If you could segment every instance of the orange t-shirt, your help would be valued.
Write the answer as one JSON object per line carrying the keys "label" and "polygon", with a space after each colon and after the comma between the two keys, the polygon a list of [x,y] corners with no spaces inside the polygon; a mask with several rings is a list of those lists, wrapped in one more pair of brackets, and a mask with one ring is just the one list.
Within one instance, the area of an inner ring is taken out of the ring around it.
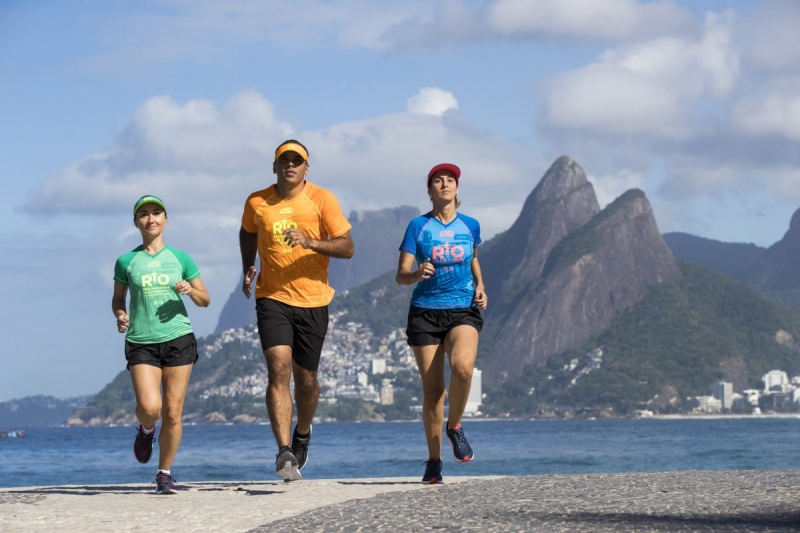
{"label": "orange t-shirt", "polygon": [[303,191],[290,200],[285,200],[278,195],[274,185],[250,195],[245,204],[241,225],[245,231],[258,234],[258,254],[260,258],[260,271],[258,275],[255,294],[257,298],[270,298],[292,306],[309,308],[328,305],[332,301],[335,291],[328,283],[329,257],[298,246],[292,247],[284,242],[283,230],[297,228],[310,238],[320,240],[342,236],[352,227],[343,213],[335,196],[329,191],[306,181]]}

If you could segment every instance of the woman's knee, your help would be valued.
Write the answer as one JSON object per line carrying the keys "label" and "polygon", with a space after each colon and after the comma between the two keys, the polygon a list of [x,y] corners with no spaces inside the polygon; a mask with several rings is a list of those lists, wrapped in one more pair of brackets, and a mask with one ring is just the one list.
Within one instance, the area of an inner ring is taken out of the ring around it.
{"label": "woman's knee", "polygon": [[160,417],[162,405],[160,401],[145,401],[138,404],[136,408],[136,413],[139,418],[144,418],[156,420]]}
{"label": "woman's knee", "polygon": [[178,425],[181,423],[182,413],[182,405],[175,406],[167,404],[164,407],[162,414],[162,423],[165,425]]}
{"label": "woman's knee", "polygon": [[473,371],[474,365],[470,364],[457,364],[451,368],[451,379],[456,379],[460,381],[465,382],[471,380],[473,375]]}

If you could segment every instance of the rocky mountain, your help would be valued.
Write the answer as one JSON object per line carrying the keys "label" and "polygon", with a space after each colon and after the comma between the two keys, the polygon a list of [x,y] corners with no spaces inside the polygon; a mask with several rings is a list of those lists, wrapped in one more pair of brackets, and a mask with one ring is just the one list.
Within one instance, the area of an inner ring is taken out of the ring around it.
{"label": "rocky mountain", "polygon": [[[353,211],[348,218],[352,226],[351,234],[355,245],[355,256],[349,260],[331,259],[329,271],[329,282],[339,294],[364,283],[390,270],[396,269],[399,246],[408,222],[421,213],[417,207],[402,206],[374,211]],[[245,299],[241,292],[241,278],[228,298],[221,311],[215,331],[217,333],[233,328],[244,327],[255,323],[256,319],[253,301]]]}
{"label": "rocky mountain", "polygon": [[511,300],[521,288],[532,283],[540,276],[551,251],[563,238],[589,221],[600,209],[593,189],[580,166],[569,157],[563,156],[556,160],[526,200],[519,216],[509,230],[495,237],[484,246],[479,255],[486,286],[493,299]]}
{"label": "rocky mountain", "polygon": [[[680,280],[681,274],[674,258],[660,235],[651,207],[643,192],[631,189],[579,228],[566,235],[552,248],[537,278],[529,282],[517,282],[517,291],[513,294],[503,291],[503,301],[487,319],[499,324],[490,342],[494,351],[505,356],[486,358],[485,375],[490,383],[504,380],[528,365],[542,365],[551,356],[582,345],[588,338],[608,328],[615,314],[639,302],[652,285]],[[488,254],[503,254],[502,247],[494,246]],[[543,180],[558,179],[558,174],[547,174]],[[588,188],[587,196],[594,197],[593,188]],[[530,209],[539,210],[539,205],[533,202]]]}
{"label": "rocky mountain", "polygon": [[663,234],[664,240],[670,249],[674,257],[697,264],[718,272],[738,278],[754,261],[758,257],[763,254],[766,249],[751,243],[729,243],[696,236],[680,232],[670,232]]}
{"label": "rocky mountain", "polygon": [[739,276],[743,280],[749,285],[771,298],[775,299],[795,311],[800,312],[800,209],[793,214],[789,228],[781,240],[771,246],[756,258]]}

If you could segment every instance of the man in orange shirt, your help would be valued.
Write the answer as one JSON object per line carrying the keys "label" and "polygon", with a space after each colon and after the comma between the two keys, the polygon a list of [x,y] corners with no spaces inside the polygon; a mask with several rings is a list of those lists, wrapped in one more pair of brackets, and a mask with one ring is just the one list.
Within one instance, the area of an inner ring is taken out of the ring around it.
{"label": "man in orange shirt", "polygon": [[[328,324],[328,306],[335,292],[328,283],[329,257],[350,259],[354,254],[354,246],[350,233],[351,226],[333,193],[306,180],[309,169],[307,148],[295,140],[287,140],[276,149],[272,169],[278,181],[269,187],[251,194],[245,204],[240,233],[240,247],[244,277],[242,291],[250,299],[252,282],[256,279],[255,254],[261,258],[255,293],[258,328],[268,371],[267,408],[278,451],[276,458],[276,472],[286,481],[299,480],[307,459],[313,419],[319,395],[317,371]],[[290,391],[290,378],[294,375],[297,423],[290,439],[293,406]]]}

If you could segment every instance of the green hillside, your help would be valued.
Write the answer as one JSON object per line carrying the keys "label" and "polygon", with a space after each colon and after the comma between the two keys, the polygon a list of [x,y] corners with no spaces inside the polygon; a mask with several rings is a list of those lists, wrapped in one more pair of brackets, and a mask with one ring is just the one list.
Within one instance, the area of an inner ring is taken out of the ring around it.
{"label": "green hillside", "polygon": [[[800,316],[764,297],[737,281],[690,263],[680,262],[683,278],[679,283],[665,283],[653,288],[640,303],[615,317],[610,328],[578,349],[551,358],[544,367],[527,367],[522,374],[494,389],[487,389],[488,402],[494,412],[510,412],[516,414],[532,414],[545,408],[612,409],[617,413],[626,413],[639,407],[665,412],[679,411],[687,396],[709,395],[715,382],[721,380],[733,382],[735,391],[760,386],[762,374],[774,369],[784,370],[791,376],[800,374],[800,352],[776,342],[776,332],[783,330],[800,340]],[[604,352],[599,368],[592,370],[588,353],[598,347]]]}
{"label": "green hillside", "polygon": [[343,294],[339,292],[330,305],[330,312],[334,313],[347,310],[347,320],[364,324],[374,335],[379,337],[398,327],[405,328],[411,296],[414,286],[400,286],[395,281],[396,271],[390,271],[370,281]]}

